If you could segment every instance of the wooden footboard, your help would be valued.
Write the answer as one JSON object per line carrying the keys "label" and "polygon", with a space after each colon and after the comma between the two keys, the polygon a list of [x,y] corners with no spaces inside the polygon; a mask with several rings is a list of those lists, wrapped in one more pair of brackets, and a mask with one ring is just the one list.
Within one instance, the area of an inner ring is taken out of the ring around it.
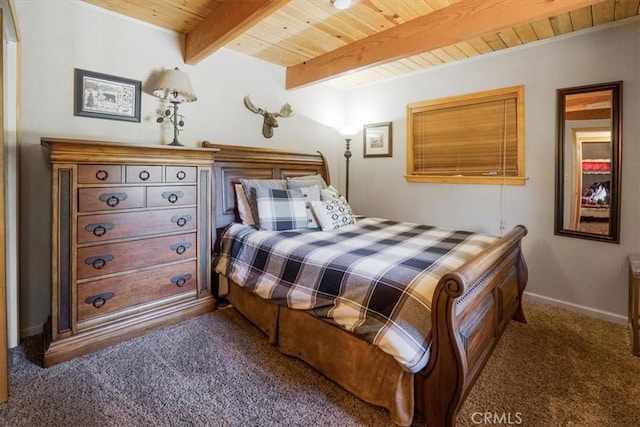
{"label": "wooden footboard", "polygon": [[528,233],[524,226],[517,226],[501,239],[493,244],[479,255],[456,270],[442,277],[434,293],[432,309],[432,354],[425,371],[424,382],[425,399],[424,404],[427,426],[450,426],[455,424],[456,415],[491,354],[510,319],[526,322],[522,307],[522,296],[527,280],[527,268],[521,252],[520,240]]}

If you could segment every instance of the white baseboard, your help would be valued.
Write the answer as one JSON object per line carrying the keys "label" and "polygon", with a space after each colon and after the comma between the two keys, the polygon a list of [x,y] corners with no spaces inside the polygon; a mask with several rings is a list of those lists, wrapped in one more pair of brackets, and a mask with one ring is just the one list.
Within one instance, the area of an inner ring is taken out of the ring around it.
{"label": "white baseboard", "polygon": [[560,307],[571,311],[587,315],[588,316],[620,324],[626,324],[628,321],[627,317],[623,316],[617,314],[567,302],[544,296],[527,292],[524,292],[524,300],[549,305]]}

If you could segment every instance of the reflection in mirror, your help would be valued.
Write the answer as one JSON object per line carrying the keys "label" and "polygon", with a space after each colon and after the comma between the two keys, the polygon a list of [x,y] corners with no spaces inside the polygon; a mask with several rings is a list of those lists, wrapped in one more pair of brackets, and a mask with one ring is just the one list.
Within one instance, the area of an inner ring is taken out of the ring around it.
{"label": "reflection in mirror", "polygon": [[557,145],[555,234],[619,243],[619,237],[620,188],[621,104],[622,81],[603,84],[563,89],[557,90]]}

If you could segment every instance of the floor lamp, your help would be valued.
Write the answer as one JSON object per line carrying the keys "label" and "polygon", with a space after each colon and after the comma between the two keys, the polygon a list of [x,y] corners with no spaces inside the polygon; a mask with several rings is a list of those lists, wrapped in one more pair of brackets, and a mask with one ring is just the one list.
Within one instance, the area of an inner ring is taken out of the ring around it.
{"label": "floor lamp", "polygon": [[346,148],[344,154],[346,165],[345,193],[345,198],[348,202],[349,198],[349,163],[352,156],[350,149],[350,144],[352,137],[356,135],[361,129],[355,128],[346,127],[339,129],[339,133],[345,138],[346,144]]}

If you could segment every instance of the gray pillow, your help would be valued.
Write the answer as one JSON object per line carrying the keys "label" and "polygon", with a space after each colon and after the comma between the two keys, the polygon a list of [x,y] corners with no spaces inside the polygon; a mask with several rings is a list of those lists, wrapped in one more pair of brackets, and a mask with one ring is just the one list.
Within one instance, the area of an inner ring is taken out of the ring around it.
{"label": "gray pillow", "polygon": [[311,187],[317,185],[321,189],[327,188],[327,184],[324,180],[321,175],[310,175],[295,177],[286,177],[287,184],[287,188],[291,189],[300,188]]}
{"label": "gray pillow", "polygon": [[256,188],[273,189],[287,189],[287,182],[283,179],[239,179],[240,182],[246,194],[253,217],[256,222],[259,222],[257,199],[257,195]]}

